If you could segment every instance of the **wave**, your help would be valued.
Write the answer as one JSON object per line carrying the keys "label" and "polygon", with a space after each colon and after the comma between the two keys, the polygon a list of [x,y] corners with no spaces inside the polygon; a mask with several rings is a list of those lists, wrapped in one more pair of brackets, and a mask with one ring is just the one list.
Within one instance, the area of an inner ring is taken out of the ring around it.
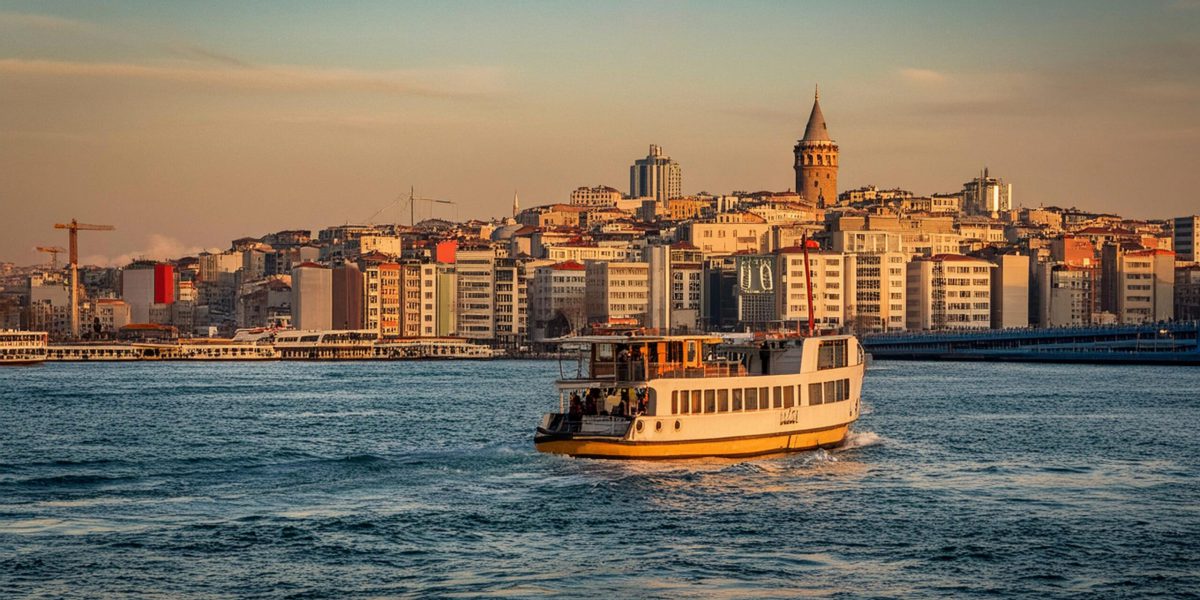
{"label": "wave", "polygon": [[882,436],[874,432],[868,431],[851,430],[847,435],[845,444],[841,446],[840,450],[848,450],[869,447],[882,444],[887,439]]}

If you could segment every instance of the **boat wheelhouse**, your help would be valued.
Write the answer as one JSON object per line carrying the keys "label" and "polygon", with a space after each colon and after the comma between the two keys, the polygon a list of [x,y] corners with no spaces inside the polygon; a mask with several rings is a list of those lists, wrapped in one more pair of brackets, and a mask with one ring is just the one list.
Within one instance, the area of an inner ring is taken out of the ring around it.
{"label": "boat wheelhouse", "polygon": [[48,332],[5,330],[0,330],[0,365],[24,365],[40,363],[46,360],[48,340]]}
{"label": "boat wheelhouse", "polygon": [[863,350],[854,336],[789,337],[749,339],[743,342],[731,342],[709,335],[651,336],[630,335],[571,338],[585,348],[575,376],[558,380],[559,409],[543,416],[535,434],[535,447],[544,452],[596,458],[663,459],[706,457],[743,457],[831,447],[844,443],[850,424],[858,418],[865,365]]}

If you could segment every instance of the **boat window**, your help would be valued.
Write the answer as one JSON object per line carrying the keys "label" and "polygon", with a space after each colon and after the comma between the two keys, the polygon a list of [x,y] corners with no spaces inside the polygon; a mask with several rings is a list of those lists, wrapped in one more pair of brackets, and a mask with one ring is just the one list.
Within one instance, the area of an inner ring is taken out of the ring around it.
{"label": "boat window", "polygon": [[769,409],[771,405],[770,388],[766,387],[759,387],[759,409],[764,410]]}
{"label": "boat window", "polygon": [[733,398],[732,403],[732,411],[739,411],[743,410],[743,401],[742,390],[739,388],[732,390],[732,394]]}
{"label": "boat window", "polygon": [[704,409],[705,413],[713,413],[717,412],[716,399],[716,391],[711,389],[704,392],[705,407]]}
{"label": "boat window", "polygon": [[607,361],[613,359],[613,344],[597,344],[597,360],[603,360]]}
{"label": "boat window", "polygon": [[671,414],[680,414],[679,405],[678,399],[679,393],[678,391],[672,391],[671,396]]}
{"label": "boat window", "polygon": [[809,396],[808,403],[810,406],[822,404],[822,383],[811,383],[809,386]]}
{"label": "boat window", "polygon": [[795,387],[790,385],[783,388],[783,408],[792,408],[794,405],[794,397]]}
{"label": "boat window", "polygon": [[775,386],[773,389],[773,407],[779,409],[777,408],[782,408],[782,388],[779,386]]}
{"label": "boat window", "polygon": [[824,383],[824,399],[826,403],[842,401],[849,399],[849,379],[842,379],[840,380],[828,381]]}
{"label": "boat window", "polygon": [[718,404],[718,412],[729,412],[729,390],[725,389],[717,390]]}
{"label": "boat window", "polygon": [[818,370],[843,367],[847,366],[847,340],[844,339],[821,341],[818,353]]}
{"label": "boat window", "polygon": [[695,363],[697,353],[696,342],[689,341],[687,344],[687,363],[691,364]]}
{"label": "boat window", "polygon": [[693,390],[691,393],[691,407],[690,412],[693,414],[698,414],[702,412],[702,392],[699,390]]}
{"label": "boat window", "polygon": [[758,409],[758,392],[757,388],[745,388],[745,406],[747,411]]}

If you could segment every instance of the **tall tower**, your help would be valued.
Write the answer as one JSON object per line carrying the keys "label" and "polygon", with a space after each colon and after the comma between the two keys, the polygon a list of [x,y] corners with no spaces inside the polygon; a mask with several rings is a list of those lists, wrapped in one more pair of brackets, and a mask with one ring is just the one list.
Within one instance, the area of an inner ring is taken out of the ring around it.
{"label": "tall tower", "polygon": [[798,141],[794,148],[796,181],[796,191],[809,202],[821,206],[831,206],[837,204],[838,145],[830,139],[823,114],[819,102],[819,88],[814,92],[814,104],[802,139]]}

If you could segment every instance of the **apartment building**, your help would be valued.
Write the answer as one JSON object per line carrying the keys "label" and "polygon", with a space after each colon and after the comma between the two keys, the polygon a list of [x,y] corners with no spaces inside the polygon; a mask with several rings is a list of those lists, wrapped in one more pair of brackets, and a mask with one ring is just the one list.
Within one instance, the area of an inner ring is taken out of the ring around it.
{"label": "apartment building", "polygon": [[954,254],[940,254],[935,256],[917,258],[907,264],[907,286],[906,327],[911,330],[975,329],[988,329],[991,324],[991,273],[994,266],[986,260]]}
{"label": "apartment building", "polygon": [[585,305],[588,324],[631,321],[644,324],[648,310],[648,264],[631,262],[593,262],[586,265],[585,274],[585,284],[588,291]]}
{"label": "apartment building", "polygon": [[580,332],[586,324],[586,266],[578,262],[568,261],[534,267],[529,290],[529,326],[531,340],[538,342]]}

